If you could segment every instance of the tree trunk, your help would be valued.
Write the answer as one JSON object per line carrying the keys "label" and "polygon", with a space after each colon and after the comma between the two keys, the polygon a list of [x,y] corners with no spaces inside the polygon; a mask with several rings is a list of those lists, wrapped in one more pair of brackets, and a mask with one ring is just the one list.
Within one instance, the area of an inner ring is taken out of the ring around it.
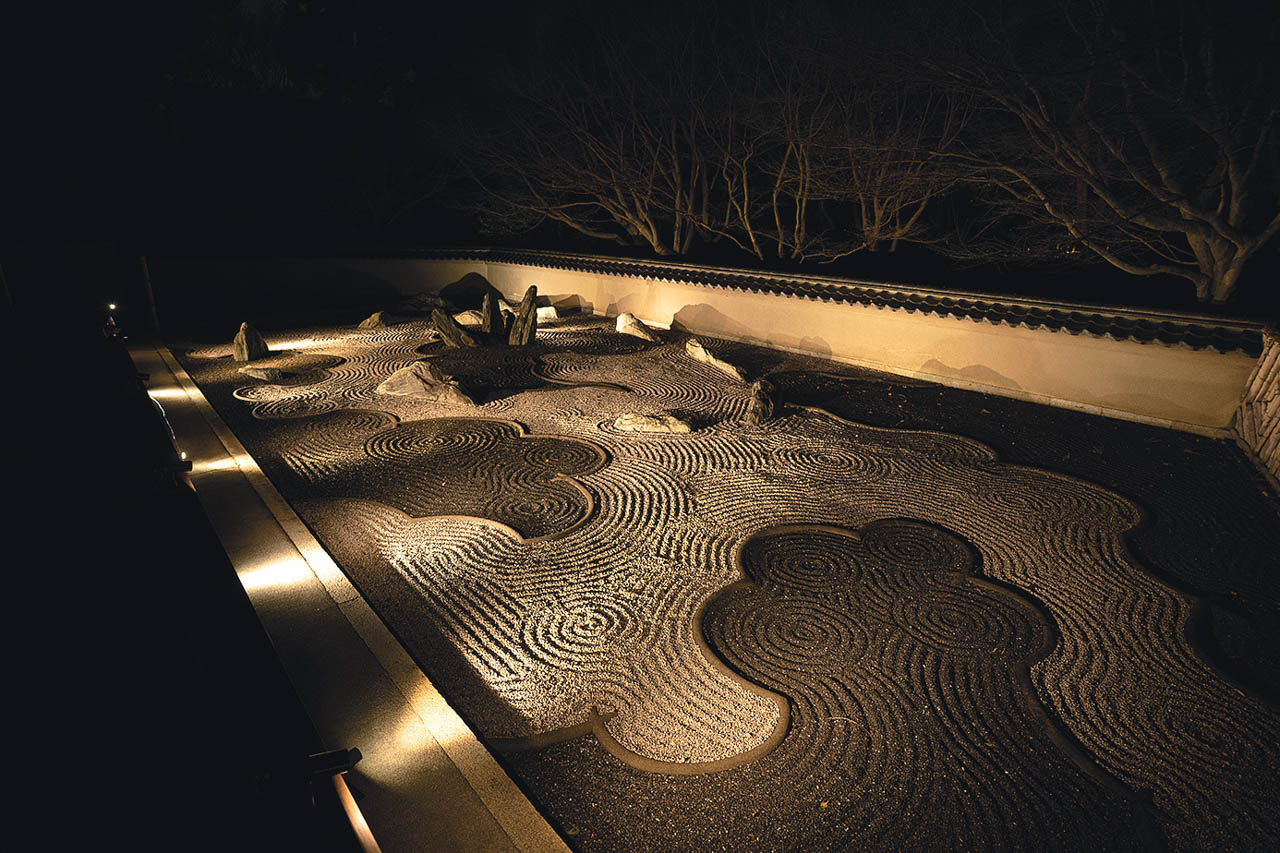
{"label": "tree trunk", "polygon": [[1235,293],[1236,285],[1243,268],[1242,263],[1234,263],[1220,274],[1211,278],[1208,287],[1208,301],[1216,305],[1222,305],[1230,301]]}

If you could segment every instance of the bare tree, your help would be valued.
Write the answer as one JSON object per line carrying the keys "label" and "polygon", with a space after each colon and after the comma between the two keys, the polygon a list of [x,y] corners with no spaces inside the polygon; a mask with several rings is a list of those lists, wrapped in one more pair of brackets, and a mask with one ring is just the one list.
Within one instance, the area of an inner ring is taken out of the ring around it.
{"label": "bare tree", "polygon": [[720,217],[705,226],[760,258],[830,261],[863,250],[895,249],[903,240],[926,240],[922,216],[929,203],[956,182],[956,171],[942,154],[951,148],[967,116],[963,94],[936,90],[901,75],[898,63],[885,61],[884,29],[876,22],[860,19],[839,21],[812,14],[799,18],[782,12],[754,23],[751,61],[738,64],[721,102],[731,107],[717,114],[716,127],[705,134],[716,147],[723,196]]}
{"label": "bare tree", "polygon": [[902,240],[924,240],[922,214],[955,179],[944,156],[966,116],[958,95],[894,78],[898,68],[878,65],[882,53],[862,21],[839,21],[818,15],[734,7],[732,16],[678,8],[620,21],[616,30],[594,28],[567,53],[550,46],[506,84],[517,105],[467,140],[460,158],[471,166],[480,195],[467,205],[484,221],[509,231],[552,221],[587,236],[626,245],[643,245],[660,255],[687,253],[695,240],[729,242],[760,259],[830,261],[858,251],[896,248]]}
{"label": "bare tree", "polygon": [[906,81],[891,79],[881,70],[859,76],[844,87],[838,130],[827,146],[833,155],[823,172],[823,196],[856,204],[859,239],[868,251],[896,250],[901,242],[934,242],[924,229],[923,216],[929,205],[957,183],[959,174],[947,157],[955,148],[959,133],[968,121],[969,111],[964,97],[954,92],[936,91]]}
{"label": "bare tree", "polygon": [[[994,111],[957,160],[970,169],[972,180],[1003,195],[1002,225],[984,232],[996,235],[1017,217],[1041,241],[1024,249],[1038,253],[1088,252],[1133,275],[1175,275],[1192,283],[1199,300],[1222,303],[1230,299],[1247,261],[1280,231],[1280,172],[1277,168],[1277,24],[1274,16],[1256,23],[1234,18],[1227,8],[1205,4],[1064,2],[1043,10],[998,5],[973,13],[964,48],[937,66],[947,78],[981,97]],[[1043,240],[1054,228],[1060,236]]]}
{"label": "bare tree", "polygon": [[706,233],[725,238],[757,257],[803,260],[819,249],[810,226],[810,215],[824,199],[816,193],[823,158],[821,148],[830,126],[835,100],[834,82],[806,51],[791,50],[799,40],[792,29],[780,30],[779,23],[794,24],[790,19],[777,18],[768,22],[756,22],[762,29],[749,33],[738,46],[737,60],[724,70],[723,88],[711,109],[699,115],[701,134],[715,154],[718,216],[701,222]]}
{"label": "bare tree", "polygon": [[631,41],[603,32],[571,54],[536,55],[533,62],[505,80],[513,107],[481,133],[468,137],[466,157],[482,195],[471,203],[485,218],[534,224],[552,220],[587,236],[626,245],[645,245],[661,256],[686,252],[708,210],[710,186],[706,162],[699,148],[698,119],[706,93],[699,90],[689,64],[693,59],[689,38],[678,38],[679,29],[667,28],[655,38]]}

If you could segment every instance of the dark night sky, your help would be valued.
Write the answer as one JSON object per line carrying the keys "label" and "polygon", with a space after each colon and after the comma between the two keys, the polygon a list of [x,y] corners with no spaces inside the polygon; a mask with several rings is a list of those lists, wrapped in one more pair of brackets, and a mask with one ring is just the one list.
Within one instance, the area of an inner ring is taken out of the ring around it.
{"label": "dark night sky", "polygon": [[[6,135],[12,147],[5,168],[3,244],[7,250],[101,242],[156,251],[356,247],[475,243],[479,239],[469,219],[429,202],[410,207],[391,227],[378,220],[450,171],[427,141],[442,118],[461,110],[484,109],[502,115],[485,70],[516,66],[537,41],[628,26],[623,8],[582,2],[384,5],[348,0],[312,0],[308,2],[234,1],[219,3],[88,4],[19,13],[10,30],[21,42],[6,77]],[[937,283],[948,276],[964,287],[982,284],[919,253],[908,268],[864,260],[861,274]],[[1254,263],[1269,276],[1279,266],[1274,246]],[[388,189],[376,210],[366,210],[368,197]],[[605,243],[595,251],[618,251]]]}
{"label": "dark night sky", "polygon": [[516,4],[458,4],[444,13],[430,3],[391,12],[374,4],[335,0],[284,4],[284,24],[252,26],[258,18],[239,9],[273,8],[262,3],[104,4],[50,14],[28,12],[13,30],[25,34],[15,74],[7,75],[8,133],[18,152],[6,166],[5,241],[114,239],[201,244],[222,239],[251,240],[259,230],[293,240],[316,228],[351,228],[342,213],[344,184],[356,182],[356,171],[389,158],[410,159],[419,124],[457,99],[484,98],[484,89],[473,68],[508,53],[528,29]]}

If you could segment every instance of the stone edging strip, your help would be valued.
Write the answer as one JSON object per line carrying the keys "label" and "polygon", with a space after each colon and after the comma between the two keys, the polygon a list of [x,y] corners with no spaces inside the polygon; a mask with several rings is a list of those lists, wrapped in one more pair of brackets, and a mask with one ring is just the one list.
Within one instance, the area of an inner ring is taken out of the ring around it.
{"label": "stone edging strip", "polygon": [[569,849],[437,690],[308,529],[212,407],[185,370],[163,345],[154,345],[156,351],[244,475],[362,641],[456,768],[516,847],[525,852]]}

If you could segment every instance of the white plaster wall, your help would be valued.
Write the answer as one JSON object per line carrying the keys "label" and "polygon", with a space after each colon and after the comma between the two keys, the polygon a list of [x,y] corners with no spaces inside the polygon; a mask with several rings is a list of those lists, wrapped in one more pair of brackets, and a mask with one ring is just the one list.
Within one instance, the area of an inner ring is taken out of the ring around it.
{"label": "white plaster wall", "polygon": [[1245,354],[1193,349],[1184,345],[1147,344],[1041,329],[1032,329],[876,307],[830,303],[804,298],[504,263],[413,261],[432,271],[423,276],[432,292],[472,271],[483,275],[509,299],[517,299],[531,283],[554,304],[579,305],[585,310],[612,317],[627,310],[653,326],[678,326],[692,332],[808,353],[890,372],[1044,403],[1199,432],[1218,433],[1228,429],[1256,360]]}
{"label": "white plaster wall", "polygon": [[[1241,352],[1227,354],[1180,345],[1150,344],[1040,329],[1031,329],[878,307],[829,303],[807,298],[482,260],[367,259],[349,258],[195,262],[207,280],[233,275],[274,287],[296,287],[305,294],[306,282],[325,276],[375,283],[402,294],[433,293],[473,272],[483,276],[513,302],[533,283],[552,304],[610,316],[629,311],[655,327],[680,326],[692,332],[801,352],[946,384],[1203,433],[1226,434],[1257,360]],[[186,278],[179,264],[170,273]]]}

